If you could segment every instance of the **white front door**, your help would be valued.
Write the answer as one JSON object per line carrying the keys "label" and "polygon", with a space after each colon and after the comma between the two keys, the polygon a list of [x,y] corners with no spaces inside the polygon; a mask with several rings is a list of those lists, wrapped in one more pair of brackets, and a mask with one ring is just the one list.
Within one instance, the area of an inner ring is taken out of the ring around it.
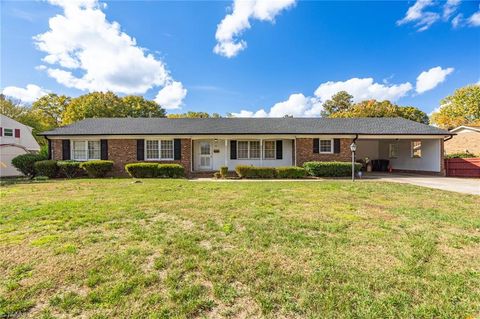
{"label": "white front door", "polygon": [[200,159],[199,168],[203,170],[211,170],[212,168],[212,162],[211,143],[208,141],[202,141],[199,148],[200,152]]}

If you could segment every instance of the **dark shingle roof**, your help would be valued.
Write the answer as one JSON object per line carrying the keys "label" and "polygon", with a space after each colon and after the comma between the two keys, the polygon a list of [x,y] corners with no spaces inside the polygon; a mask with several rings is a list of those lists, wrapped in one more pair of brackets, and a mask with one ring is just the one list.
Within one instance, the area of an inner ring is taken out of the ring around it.
{"label": "dark shingle roof", "polygon": [[400,118],[219,118],[197,119],[182,118],[178,119],[156,118],[93,118],[83,120],[67,126],[42,133],[47,136],[74,135],[148,135],[152,134],[165,135],[204,135],[227,134],[356,134],[389,135],[449,135],[449,132],[435,127]]}

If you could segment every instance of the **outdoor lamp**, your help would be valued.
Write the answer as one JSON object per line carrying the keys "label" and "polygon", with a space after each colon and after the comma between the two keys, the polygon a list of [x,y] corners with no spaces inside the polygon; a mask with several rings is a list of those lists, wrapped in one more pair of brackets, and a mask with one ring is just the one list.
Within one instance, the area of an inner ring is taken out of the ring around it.
{"label": "outdoor lamp", "polygon": [[355,153],[357,146],[354,141],[350,146],[350,149],[352,153],[352,181],[356,180],[355,179],[355,169],[354,171],[355,165]]}
{"label": "outdoor lamp", "polygon": [[354,143],[353,142],[350,146],[350,148],[351,152],[355,152],[357,147],[358,146]]}

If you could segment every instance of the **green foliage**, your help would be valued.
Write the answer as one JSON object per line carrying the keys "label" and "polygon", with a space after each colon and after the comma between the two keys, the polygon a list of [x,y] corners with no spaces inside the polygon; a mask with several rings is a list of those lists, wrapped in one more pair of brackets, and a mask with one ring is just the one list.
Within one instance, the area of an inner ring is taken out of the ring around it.
{"label": "green foliage", "polygon": [[476,155],[472,153],[466,152],[462,152],[464,153],[454,153],[445,155],[446,160],[447,159],[458,158],[473,158],[480,157],[480,155]]}
{"label": "green foliage", "polygon": [[73,178],[80,175],[82,172],[82,170],[80,166],[81,162],[70,160],[66,161],[58,161],[57,164],[59,171],[61,175],[67,178]]}
{"label": "green foliage", "polygon": [[219,172],[215,172],[213,176],[214,176],[215,179],[221,179],[222,177],[221,173]]}
{"label": "green foliage", "polygon": [[206,112],[197,112],[189,111],[185,113],[174,114],[170,114],[166,117],[171,118],[219,118],[221,117],[220,114],[216,113],[210,114]]}
{"label": "green foliage", "polygon": [[275,178],[276,176],[276,169],[272,167],[259,167],[244,165],[239,165],[237,166],[236,166],[235,170],[237,174],[240,178]]}
{"label": "green foliage", "polygon": [[224,166],[220,167],[220,172],[219,170],[220,175],[222,178],[226,178],[228,174],[228,168],[227,166]]}
{"label": "green foliage", "polygon": [[143,96],[138,96],[130,95],[122,98],[121,101],[123,105],[123,112],[115,117],[132,117],[136,118],[141,117],[165,117],[166,113],[164,109],[159,106],[155,101],[150,100],[146,100]]}
{"label": "green foliage", "polygon": [[429,118],[427,114],[419,109],[415,107],[411,106],[398,106],[397,108],[397,112],[398,116],[407,119],[421,123],[425,124],[429,124]]}
{"label": "green foliage", "polygon": [[451,96],[448,96],[441,101],[440,106],[441,106],[439,112],[433,113],[431,118],[432,122],[445,129],[451,129],[463,125],[480,125],[480,85],[478,84],[466,86],[456,90]]}
{"label": "green foliage", "polygon": [[158,177],[169,178],[180,178],[185,176],[185,171],[183,166],[179,164],[158,164],[158,171],[157,175]]}
{"label": "green foliage", "polygon": [[289,179],[293,179],[304,178],[307,174],[306,170],[301,167],[292,166],[288,167],[277,167],[276,169],[278,178]]}
{"label": "green foliage", "polygon": [[71,101],[71,98],[64,95],[59,96],[53,93],[51,93],[40,98],[32,104],[31,111],[39,118],[42,123],[43,127],[48,130],[60,126],[62,123],[62,117],[67,107]]}
{"label": "green foliage", "polygon": [[327,117],[334,113],[346,111],[352,106],[353,102],[353,96],[348,93],[349,92],[344,91],[340,91],[334,95],[328,100],[323,103],[323,107],[322,116]]}
{"label": "green foliage", "polygon": [[[319,162],[313,161],[315,162],[306,162],[303,166],[306,170],[309,175],[319,177],[341,177],[350,176],[351,172],[352,164],[349,162]],[[354,171],[357,172],[362,168],[360,163],[355,163]]]}
{"label": "green foliage", "polygon": [[35,176],[35,168],[34,166],[35,162],[42,161],[46,159],[44,156],[37,154],[32,154],[28,153],[30,154],[25,154],[19,155],[12,159],[12,165],[25,175],[31,178]]}
{"label": "green foliage", "polygon": [[58,170],[57,161],[53,160],[41,160],[43,161],[38,161],[34,163],[34,167],[35,169],[36,175],[41,176],[46,176],[50,178],[56,178],[58,174]]}
{"label": "green foliage", "polygon": [[104,160],[91,160],[93,161],[82,162],[80,165],[81,168],[85,170],[90,177],[98,178],[101,177],[105,177],[113,168],[114,161]]}
{"label": "green foliage", "polygon": [[150,178],[157,177],[158,175],[158,163],[131,163],[126,165],[125,164],[125,169],[131,177],[138,178]]}

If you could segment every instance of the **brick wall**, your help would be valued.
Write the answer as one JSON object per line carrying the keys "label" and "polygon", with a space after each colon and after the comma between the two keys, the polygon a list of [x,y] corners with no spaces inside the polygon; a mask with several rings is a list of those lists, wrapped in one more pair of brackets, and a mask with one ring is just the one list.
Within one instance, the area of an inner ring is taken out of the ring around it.
{"label": "brick wall", "polygon": [[480,132],[466,132],[464,133],[460,133],[449,140],[445,142],[445,148],[446,154],[458,153],[467,151],[476,155],[480,155]]}
{"label": "brick wall", "polygon": [[[128,176],[124,168],[126,164],[130,163],[137,162],[137,158],[136,139],[110,139],[108,142],[108,159],[114,161],[113,175],[118,176]],[[181,160],[177,161],[158,161],[158,163],[177,163],[184,166],[186,174],[189,175],[191,166],[190,167],[191,155],[191,139],[181,139]],[[62,159],[62,140],[52,140],[53,152],[52,151],[53,159],[58,160]]]}
{"label": "brick wall", "polygon": [[342,161],[351,162],[351,157],[350,144],[352,143],[352,139],[340,139],[340,153],[327,154],[323,154],[313,153],[313,138],[296,138],[296,152],[297,166],[302,166],[304,162],[313,161]]}

